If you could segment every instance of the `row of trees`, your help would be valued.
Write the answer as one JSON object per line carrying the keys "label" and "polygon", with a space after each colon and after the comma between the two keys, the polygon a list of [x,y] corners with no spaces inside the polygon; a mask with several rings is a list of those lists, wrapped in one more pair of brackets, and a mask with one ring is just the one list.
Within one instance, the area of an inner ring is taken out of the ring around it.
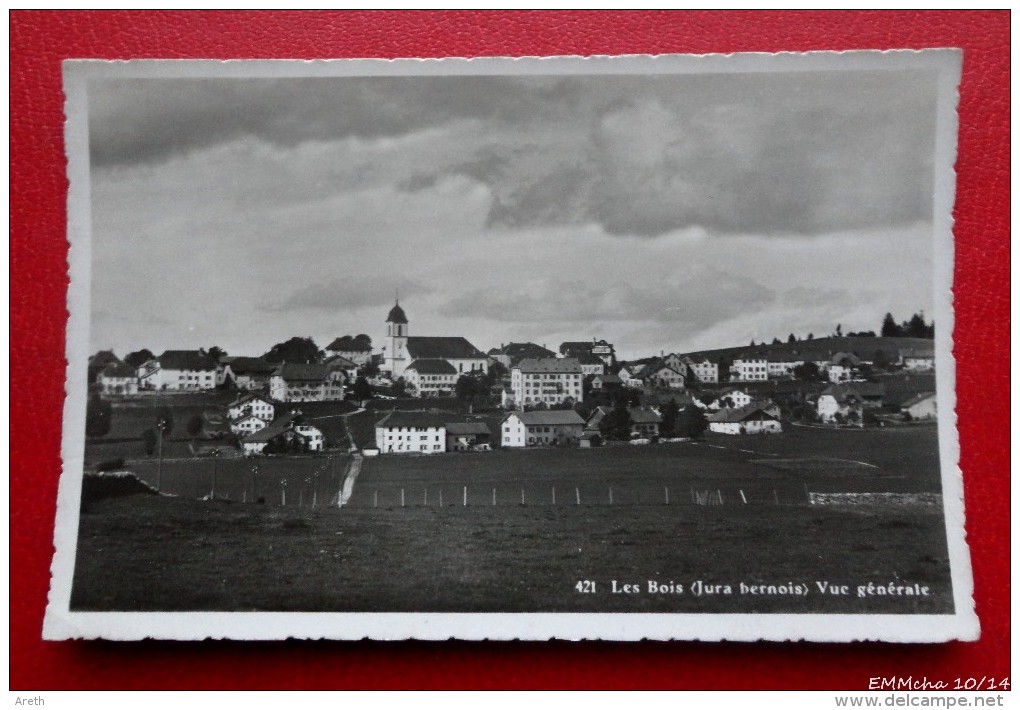
{"label": "row of trees", "polygon": [[[670,401],[661,410],[662,421],[659,426],[659,434],[662,438],[685,437],[696,438],[701,436],[709,426],[704,413],[698,406],[690,405],[681,410],[675,401]],[[621,401],[600,421],[600,433],[606,440],[625,441],[631,438],[632,419],[625,403]]]}
{"label": "row of trees", "polygon": [[[882,337],[906,337],[934,339],[934,322],[925,322],[923,311],[914,314],[908,319],[898,323],[890,312],[885,315],[879,334]],[[841,324],[837,324],[834,331],[829,337],[876,337],[876,332],[872,330],[860,331],[843,333]],[[814,339],[814,333],[809,333],[803,340],[791,332],[785,342],[789,344]],[[785,343],[780,338],[776,337],[771,340],[771,345],[779,345]],[[750,347],[757,347],[756,341],[752,339],[750,343]],[[766,341],[762,340],[761,345],[765,345]]]}

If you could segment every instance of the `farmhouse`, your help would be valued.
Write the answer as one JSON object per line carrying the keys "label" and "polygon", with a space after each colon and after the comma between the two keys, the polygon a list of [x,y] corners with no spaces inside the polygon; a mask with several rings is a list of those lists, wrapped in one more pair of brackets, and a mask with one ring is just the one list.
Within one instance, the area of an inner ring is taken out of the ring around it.
{"label": "farmhouse", "polygon": [[270,398],[283,402],[321,401],[341,401],[344,397],[344,375],[341,369],[330,365],[314,363],[309,364],[297,363],[282,363],[270,378]]}
{"label": "farmhouse", "polygon": [[215,386],[217,363],[203,350],[167,350],[161,356],[146,361],[137,370],[140,390],[159,391],[184,391],[213,390]]}
{"label": "farmhouse", "polygon": [[241,439],[242,449],[245,455],[255,455],[267,453],[310,452],[322,451],[324,447],[324,440],[321,430],[303,422],[300,411],[294,410],[280,417],[267,426]]}
{"label": "farmhouse", "polygon": [[447,433],[446,419],[439,415],[421,412],[412,412],[392,411],[375,424],[376,446],[381,453],[440,453],[446,451]]}
{"label": "farmhouse", "polygon": [[863,427],[863,399],[855,389],[847,386],[833,385],[824,390],[819,396],[817,402],[817,411],[819,418],[823,423],[832,424],[852,424]]}
{"label": "farmhouse", "polygon": [[715,400],[708,404],[708,409],[738,408],[750,405],[754,398],[747,391],[735,388],[725,388],[717,392]]}
{"label": "farmhouse", "polygon": [[138,388],[138,379],[136,369],[125,363],[116,362],[107,365],[99,374],[98,380],[103,394],[120,395],[118,394],[130,395],[137,394]]}
{"label": "farmhouse", "polygon": [[901,348],[899,352],[901,363],[905,369],[915,371],[925,371],[935,369],[934,345],[926,347]]}
{"label": "farmhouse", "polygon": [[224,383],[230,384],[239,390],[256,391],[268,391],[270,379],[280,364],[266,361],[261,358],[247,357],[237,357],[227,358],[222,367],[223,375],[222,379]]}
{"label": "farmhouse", "polygon": [[230,420],[229,428],[232,433],[239,436],[245,436],[250,435],[267,427],[269,422],[251,413],[247,413]]}
{"label": "farmhouse", "polygon": [[458,374],[478,372],[484,374],[488,372],[489,358],[463,337],[409,336],[409,324],[406,314],[397,302],[387,315],[387,342],[383,368],[391,373],[391,377],[395,380],[403,376],[408,365],[415,360],[446,360]]}
{"label": "farmhouse", "polygon": [[635,379],[640,380],[644,386],[656,388],[684,389],[685,385],[685,378],[679,371],[661,361],[656,360],[647,365],[635,375]]}
{"label": "farmhouse", "polygon": [[743,407],[723,409],[707,416],[710,431],[719,433],[735,435],[747,434],[782,433],[782,423],[756,405],[748,405]]}
{"label": "farmhouse", "polygon": [[909,399],[901,404],[901,412],[914,420],[927,420],[937,418],[937,402],[935,392],[923,392]]}
{"label": "farmhouse", "polygon": [[591,383],[591,389],[595,391],[612,391],[618,389],[623,386],[623,380],[617,375],[608,374],[606,375],[597,375],[592,378]]}
{"label": "farmhouse", "polygon": [[482,422],[474,422],[456,423],[452,422],[446,424],[446,442],[448,451],[467,451],[478,450],[482,447],[491,447],[491,432],[488,426]]}
{"label": "farmhouse", "polygon": [[628,410],[631,420],[631,438],[648,439],[658,437],[662,418],[656,410],[650,407],[644,406],[640,407],[633,407]]}
{"label": "farmhouse", "polygon": [[502,420],[502,446],[507,447],[562,446],[577,443],[581,436],[586,423],[574,410],[552,410],[548,411],[512,412]]}
{"label": "farmhouse", "polygon": [[431,397],[445,395],[450,395],[454,392],[459,375],[454,367],[447,360],[439,359],[423,359],[414,361],[408,365],[404,372],[405,383],[409,394],[416,397]]}
{"label": "farmhouse", "polygon": [[275,406],[267,399],[259,395],[252,393],[248,393],[237,398],[227,406],[227,416],[232,420],[237,419],[245,415],[249,414],[253,415],[266,422],[272,422],[275,416]]}
{"label": "farmhouse", "polygon": [[525,359],[518,363],[511,371],[511,388],[516,406],[525,406],[541,404],[551,406],[567,402],[574,403],[583,401],[582,372],[581,366],[576,358],[565,357],[559,358]]}

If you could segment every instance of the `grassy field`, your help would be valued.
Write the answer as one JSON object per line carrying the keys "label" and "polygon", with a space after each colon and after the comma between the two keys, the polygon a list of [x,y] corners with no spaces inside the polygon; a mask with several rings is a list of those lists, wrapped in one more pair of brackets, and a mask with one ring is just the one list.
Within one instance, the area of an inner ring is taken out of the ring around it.
{"label": "grassy field", "polygon": [[[511,611],[938,613],[952,609],[941,516],[923,507],[891,510],[737,506],[523,506],[502,508],[497,516],[484,506],[399,509],[291,509],[162,498],[150,495],[96,501],[82,519],[71,608],[92,610]],[[826,597],[816,592],[816,581],[851,585],[897,581],[929,586],[929,597],[891,598]],[[648,580],[685,585],[685,594],[611,594],[611,582],[646,585]],[[738,593],[740,584],[804,584],[812,591],[806,596],[757,596]],[[694,580],[730,585],[732,594],[696,596],[689,591]],[[596,582],[596,594],[579,594],[574,586],[583,579]]]}
{"label": "grassy field", "polygon": [[[348,458],[336,457],[312,510],[307,478],[328,459],[315,457],[259,459],[265,506],[224,501],[197,501],[211,477],[211,462],[179,462],[178,482],[193,482],[177,499],[150,495],[88,498],[83,510],[72,603],[74,608],[123,610],[506,611],[649,611],[895,613],[940,613],[952,609],[943,517],[939,506],[907,505],[811,506],[805,492],[871,491],[940,492],[935,427],[872,432],[795,429],[776,437],[709,437],[704,442],[580,449],[366,458],[349,506],[323,508],[323,496],[338,489]],[[813,584],[823,581],[836,585],[907,583],[930,587],[926,597],[822,596]],[[685,585],[685,594],[611,594],[611,581],[646,586],[648,580]],[[739,584],[800,584],[811,590],[806,596],[741,594]],[[223,481],[235,477],[246,500],[251,460],[221,461]],[[697,596],[689,592],[693,581],[731,586],[731,594]],[[723,505],[695,505],[695,493],[720,491]],[[597,594],[579,594],[574,587],[581,580],[595,581]],[[279,480],[287,478],[287,505],[283,508]],[[142,467],[137,474],[151,483],[153,470]]]}

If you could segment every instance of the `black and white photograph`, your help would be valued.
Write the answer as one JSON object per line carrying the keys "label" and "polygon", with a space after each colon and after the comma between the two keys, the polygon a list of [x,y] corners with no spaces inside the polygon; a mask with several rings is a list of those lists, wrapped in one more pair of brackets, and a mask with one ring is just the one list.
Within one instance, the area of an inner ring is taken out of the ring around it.
{"label": "black and white photograph", "polygon": [[53,576],[44,632],[47,638],[791,640],[928,642],[977,638],[954,409],[952,222],[960,53],[935,51],[388,61],[79,61],[66,63],[70,267],[67,396]]}

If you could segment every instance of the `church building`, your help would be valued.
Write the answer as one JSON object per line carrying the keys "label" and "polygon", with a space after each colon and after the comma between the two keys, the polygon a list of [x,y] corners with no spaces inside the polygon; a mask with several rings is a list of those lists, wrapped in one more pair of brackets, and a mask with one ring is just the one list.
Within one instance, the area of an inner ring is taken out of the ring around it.
{"label": "church building", "polygon": [[391,377],[395,380],[403,376],[406,370],[418,361],[429,360],[442,360],[447,362],[457,374],[486,373],[488,369],[488,356],[462,337],[410,336],[407,317],[398,300],[387,316],[387,335],[384,350],[384,362],[383,369],[391,373]]}

